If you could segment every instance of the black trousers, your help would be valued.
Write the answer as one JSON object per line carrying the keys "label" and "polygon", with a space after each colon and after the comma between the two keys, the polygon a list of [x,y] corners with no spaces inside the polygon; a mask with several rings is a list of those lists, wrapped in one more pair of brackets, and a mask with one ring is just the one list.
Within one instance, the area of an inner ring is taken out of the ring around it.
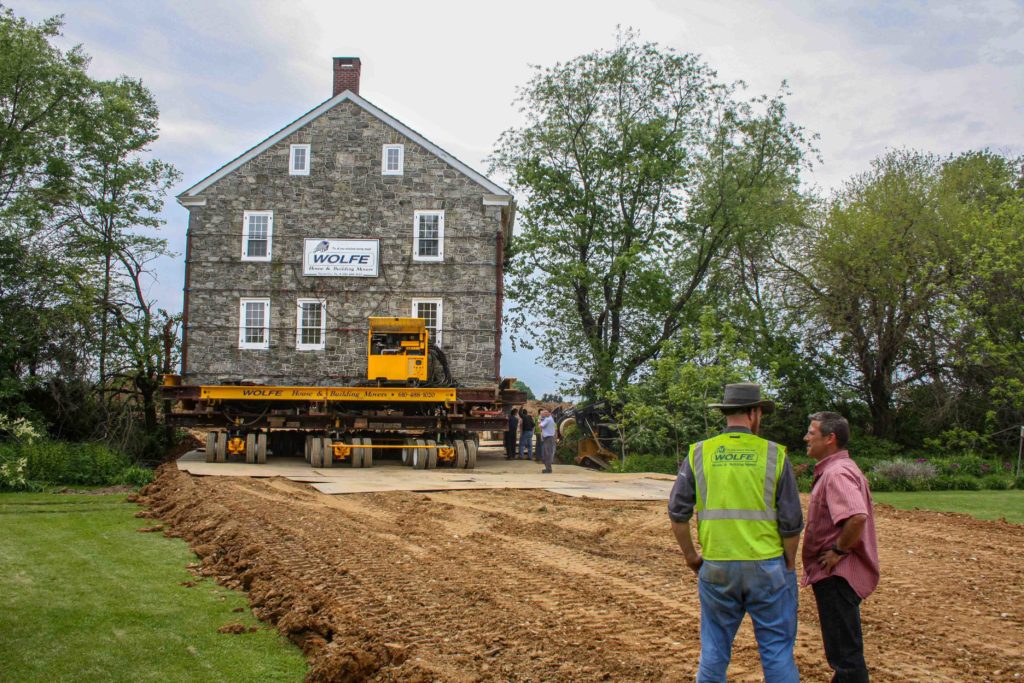
{"label": "black trousers", "polygon": [[866,683],[870,680],[863,653],[863,642],[859,607],[861,599],[843,577],[834,576],[812,584],[817,606],[826,658],[830,666],[835,672],[831,683]]}

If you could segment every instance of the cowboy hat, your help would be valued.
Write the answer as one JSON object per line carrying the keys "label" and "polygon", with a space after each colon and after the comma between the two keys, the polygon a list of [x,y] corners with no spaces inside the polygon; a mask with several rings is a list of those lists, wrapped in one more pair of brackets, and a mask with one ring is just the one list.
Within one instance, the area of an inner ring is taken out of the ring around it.
{"label": "cowboy hat", "polygon": [[761,390],[759,385],[754,383],[737,383],[735,384],[727,384],[725,387],[723,403],[710,403],[708,407],[721,409],[738,408],[749,408],[760,407],[765,414],[771,413],[776,406],[771,400],[761,399]]}

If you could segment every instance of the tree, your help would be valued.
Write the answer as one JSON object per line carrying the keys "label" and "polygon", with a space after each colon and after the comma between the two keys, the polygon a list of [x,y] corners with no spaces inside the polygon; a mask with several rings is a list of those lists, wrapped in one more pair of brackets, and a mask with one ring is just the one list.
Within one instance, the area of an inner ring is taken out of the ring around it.
{"label": "tree", "polygon": [[89,60],[77,46],[65,52],[53,46],[50,41],[61,34],[62,18],[55,17],[33,24],[15,16],[11,10],[0,7],[0,143],[0,211],[8,211],[17,203],[17,216],[31,216],[46,209],[49,198],[62,193],[70,168],[67,162],[67,132],[89,90],[90,80],[85,72]]}
{"label": "tree", "polygon": [[799,228],[790,243],[797,248],[789,253],[788,269],[801,294],[808,320],[820,321],[814,340],[830,346],[846,365],[854,387],[867,403],[875,437],[893,437],[897,409],[911,389],[928,386],[937,394],[950,394],[965,336],[974,325],[958,302],[956,288],[973,266],[964,244],[978,244],[965,231],[978,216],[989,215],[1003,200],[993,192],[997,184],[985,164],[973,163],[970,154],[946,159],[913,151],[894,150],[873,162],[871,170],[850,180],[831,200],[816,223]]}
{"label": "tree", "polygon": [[528,400],[535,400],[536,396],[532,390],[526,383],[521,380],[516,380],[513,386],[514,390],[525,392]]}
{"label": "tree", "polygon": [[151,233],[163,223],[159,216],[165,194],[179,176],[174,167],[148,156],[148,147],[158,136],[158,112],[152,94],[137,80],[123,76],[111,81],[94,81],[84,72],[89,60],[78,47],[64,53],[51,45],[62,24],[59,16],[34,25],[3,9],[0,13],[0,209],[0,242],[5,248],[0,263],[0,322],[16,339],[0,341],[0,403],[30,403],[44,412],[52,428],[82,437],[100,437],[122,445],[139,443],[136,426],[141,423],[145,432],[158,435],[156,394],[161,374],[169,369],[176,346],[177,319],[155,309],[147,294],[152,259],[166,253],[165,242]]}
{"label": "tree", "polygon": [[491,162],[495,170],[505,171],[526,202],[521,214],[522,231],[508,244],[510,327],[518,343],[539,345],[545,363],[562,367],[583,378],[576,390],[591,399],[624,385],[688,324],[695,324],[707,296],[707,280],[731,246],[767,225],[791,218],[799,171],[809,147],[801,130],[787,121],[782,96],[741,101],[736,96],[743,84],[725,85],[695,56],[640,43],[627,30],[614,50],[595,52],[538,72],[518,96],[527,118],[526,126],[504,132]]}

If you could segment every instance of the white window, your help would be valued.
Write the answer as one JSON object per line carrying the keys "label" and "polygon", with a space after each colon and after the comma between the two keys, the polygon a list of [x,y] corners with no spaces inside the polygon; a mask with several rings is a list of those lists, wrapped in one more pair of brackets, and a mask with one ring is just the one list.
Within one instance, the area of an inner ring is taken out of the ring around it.
{"label": "white window", "polygon": [[289,175],[309,175],[311,144],[294,144],[290,146]]}
{"label": "white window", "polygon": [[242,298],[240,302],[239,349],[269,349],[270,299]]}
{"label": "white window", "polygon": [[444,211],[414,211],[414,231],[413,260],[418,261],[443,261],[444,221]]}
{"label": "white window", "polygon": [[382,164],[382,175],[402,175],[404,166],[404,145],[401,144],[383,145]]}
{"label": "white window", "polygon": [[242,260],[257,261],[270,261],[273,229],[273,211],[245,211],[244,216],[242,250]]}
{"label": "white window", "polygon": [[326,330],[326,301],[315,299],[298,299],[297,304],[296,346],[297,350],[325,350]]}
{"label": "white window", "polygon": [[424,319],[426,328],[430,331],[430,342],[438,346],[441,345],[443,329],[442,331],[443,300],[439,298],[412,299],[412,317]]}

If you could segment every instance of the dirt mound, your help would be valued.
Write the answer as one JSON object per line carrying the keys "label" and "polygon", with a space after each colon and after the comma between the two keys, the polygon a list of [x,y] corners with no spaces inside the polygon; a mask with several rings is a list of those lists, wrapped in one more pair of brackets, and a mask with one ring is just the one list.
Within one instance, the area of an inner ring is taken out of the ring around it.
{"label": "dirt mound", "polygon": [[[138,498],[172,535],[184,537],[202,559],[192,570],[248,592],[255,613],[301,645],[310,662],[309,681],[598,681],[679,681],[694,677],[699,649],[699,610],[695,581],[675,548],[662,504],[569,499],[540,491],[474,491],[327,496],[290,481],[192,477],[169,465]],[[1024,527],[951,515],[879,509],[878,518],[883,576],[881,587],[862,607],[868,660],[875,681],[1018,681],[1024,678],[1024,565],[1020,552]],[[812,595],[802,591],[797,658],[804,680],[828,680]],[[749,621],[737,636],[730,681],[760,681],[762,676]]]}

